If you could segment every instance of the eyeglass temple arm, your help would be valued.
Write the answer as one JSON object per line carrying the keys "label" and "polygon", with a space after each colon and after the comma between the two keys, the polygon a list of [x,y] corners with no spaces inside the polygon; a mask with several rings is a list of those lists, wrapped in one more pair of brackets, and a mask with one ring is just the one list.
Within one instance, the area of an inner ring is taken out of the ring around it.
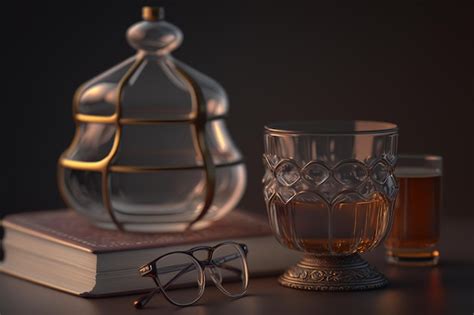
{"label": "eyeglass temple arm", "polygon": [[139,309],[143,308],[151,299],[155,294],[160,292],[163,288],[163,290],[167,288],[172,282],[187,272],[191,270],[189,270],[193,265],[194,264],[190,264],[185,268],[183,269],[178,273],[164,285],[162,287],[160,284],[158,280],[153,277],[153,279],[155,282],[157,286],[156,288],[152,290],[148,293],[146,295],[142,296],[133,302],[134,306]]}
{"label": "eyeglass temple arm", "polygon": [[215,265],[216,267],[226,269],[226,270],[234,272],[239,274],[239,273],[243,272],[238,268],[234,267],[230,265],[225,264],[221,264],[219,265]]}
{"label": "eyeglass temple arm", "polygon": [[231,255],[224,256],[216,259],[211,260],[212,265],[221,268],[237,273],[241,273],[241,270],[233,266],[224,263],[231,261],[238,258],[240,256],[233,254]]}

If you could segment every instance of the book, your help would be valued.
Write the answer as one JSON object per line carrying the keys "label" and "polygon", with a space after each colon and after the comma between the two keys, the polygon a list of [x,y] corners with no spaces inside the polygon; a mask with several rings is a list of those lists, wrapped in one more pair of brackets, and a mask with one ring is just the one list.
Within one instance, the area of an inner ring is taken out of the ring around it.
{"label": "book", "polygon": [[2,241],[4,257],[0,265],[0,271],[24,279],[83,297],[92,297],[133,293],[147,290],[154,287],[153,281],[139,276],[138,268],[165,253],[180,250],[186,250],[199,245],[214,245],[223,241],[231,240],[247,244],[249,250],[248,258],[250,276],[266,275],[278,273],[297,261],[301,257],[298,253],[290,250],[278,243],[272,234],[266,220],[257,216],[235,210],[206,229],[179,233],[126,233],[98,228],[74,211],[65,209],[15,214],[4,217],[1,223],[4,229],[4,237]]}

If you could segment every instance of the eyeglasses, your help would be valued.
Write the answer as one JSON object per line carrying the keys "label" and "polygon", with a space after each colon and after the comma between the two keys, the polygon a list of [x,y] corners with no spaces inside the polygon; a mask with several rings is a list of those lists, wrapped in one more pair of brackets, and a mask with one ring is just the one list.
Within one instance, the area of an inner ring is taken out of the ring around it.
{"label": "eyeglasses", "polygon": [[[142,277],[152,277],[157,287],[133,302],[134,306],[139,309],[143,308],[155,294],[163,293],[164,297],[171,303],[178,306],[185,306],[193,304],[204,294],[206,279],[205,270],[207,270],[210,277],[218,289],[227,296],[235,298],[245,295],[248,285],[248,271],[247,258],[248,250],[247,245],[233,242],[224,242],[212,247],[208,246],[198,246],[186,251],[176,251],[165,254],[139,268],[139,272]],[[172,290],[180,287],[190,287],[186,290]],[[230,282],[236,283],[230,286]]]}

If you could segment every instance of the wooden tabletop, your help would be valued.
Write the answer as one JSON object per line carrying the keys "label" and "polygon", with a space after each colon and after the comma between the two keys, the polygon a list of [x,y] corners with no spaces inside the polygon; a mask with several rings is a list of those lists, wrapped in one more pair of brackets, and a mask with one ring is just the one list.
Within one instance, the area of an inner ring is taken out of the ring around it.
{"label": "wooden tabletop", "polygon": [[474,219],[446,220],[442,222],[442,238],[440,246],[441,258],[439,267],[430,268],[412,268],[392,266],[385,263],[383,258],[384,250],[382,246],[364,257],[386,275],[391,283],[386,289],[360,292],[309,292],[285,288],[278,285],[276,277],[258,278],[251,279],[247,296],[234,300],[223,295],[215,288],[209,285],[200,301],[195,305],[189,307],[181,308],[169,304],[163,297],[156,296],[144,310],[135,310],[131,303],[136,296],[126,296],[96,299],[84,299],[37,285],[2,274],[0,274],[0,315],[21,314],[167,314],[175,312],[180,315],[193,314],[204,315],[211,314],[242,315],[265,314],[397,314],[424,314],[428,315],[443,314],[474,314]]}

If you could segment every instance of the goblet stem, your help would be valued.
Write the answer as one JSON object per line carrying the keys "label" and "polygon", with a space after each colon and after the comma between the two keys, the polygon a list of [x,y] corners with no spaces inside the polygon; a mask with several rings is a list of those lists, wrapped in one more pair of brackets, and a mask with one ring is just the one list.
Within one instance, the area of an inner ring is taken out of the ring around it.
{"label": "goblet stem", "polygon": [[371,266],[357,254],[346,256],[315,256],[307,253],[300,262],[286,271],[279,279],[280,284],[287,287],[305,290],[324,291],[345,291],[364,290],[380,288],[386,286],[388,283],[387,279],[373,267]]}

